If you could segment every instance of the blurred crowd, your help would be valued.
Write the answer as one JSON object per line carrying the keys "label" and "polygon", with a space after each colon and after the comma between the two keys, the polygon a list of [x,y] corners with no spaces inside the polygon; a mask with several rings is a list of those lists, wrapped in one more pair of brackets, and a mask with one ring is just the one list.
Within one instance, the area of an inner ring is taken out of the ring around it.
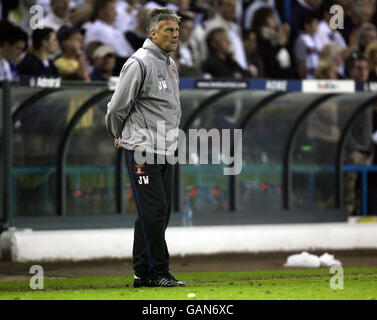
{"label": "blurred crowd", "polygon": [[[229,78],[312,79],[353,79],[358,81],[377,80],[377,23],[376,0],[185,0],[163,1],[107,0],[22,0],[4,1],[0,2],[0,79],[15,79],[19,75],[59,76],[66,80],[107,81],[112,75],[117,76],[128,57],[141,46],[146,38],[146,12],[152,8],[167,7],[177,11],[181,17],[179,50],[171,54],[176,63],[181,77]],[[330,9],[337,4],[343,9],[344,19],[340,16],[342,12]]]}

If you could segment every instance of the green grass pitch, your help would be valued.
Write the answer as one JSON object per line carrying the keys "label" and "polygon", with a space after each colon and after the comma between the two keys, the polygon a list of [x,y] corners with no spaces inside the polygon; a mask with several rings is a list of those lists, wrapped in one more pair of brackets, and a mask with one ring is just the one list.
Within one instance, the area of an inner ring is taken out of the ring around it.
{"label": "green grass pitch", "polygon": [[234,272],[194,273],[177,274],[178,278],[188,283],[187,287],[165,288],[132,288],[132,276],[115,276],[53,279],[45,279],[43,290],[30,290],[29,281],[0,282],[0,300],[26,300],[36,299],[49,300],[53,299],[64,300],[91,300],[95,299],[110,300],[198,300],[257,300],[261,299],[266,300],[298,300],[302,299],[309,300],[340,300],[355,299],[370,300],[377,299],[377,268],[344,268],[344,289],[334,290],[330,288],[330,280],[333,275],[328,267],[319,269],[288,269],[268,271]]}

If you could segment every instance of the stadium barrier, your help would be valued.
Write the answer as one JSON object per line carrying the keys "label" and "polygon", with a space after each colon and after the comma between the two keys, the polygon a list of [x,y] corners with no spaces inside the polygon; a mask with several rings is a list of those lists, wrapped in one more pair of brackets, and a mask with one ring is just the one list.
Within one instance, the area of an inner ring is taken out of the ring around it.
{"label": "stadium barrier", "polygon": [[[194,211],[194,224],[201,225],[346,221],[347,217],[343,209],[343,171],[355,170],[363,172],[364,180],[367,172],[377,171],[375,166],[351,167],[343,165],[344,149],[348,133],[359,116],[371,111],[377,101],[377,83],[357,83],[347,80],[334,81],[314,80],[293,81],[283,80],[219,80],[181,79],[182,129],[243,129],[243,170],[238,176],[224,176],[222,172],[225,165],[176,165],[175,176],[173,225],[181,225],[180,211],[184,202],[191,201]],[[27,77],[16,83],[2,82],[0,121],[1,143],[1,199],[0,214],[2,230],[11,227],[41,229],[101,228],[124,226],[132,226],[135,217],[130,186],[124,164],[123,152],[116,151],[104,127],[104,114],[117,80],[113,78],[109,83],[91,83],[51,81]],[[368,205],[367,184],[363,183],[363,215],[369,214]]]}

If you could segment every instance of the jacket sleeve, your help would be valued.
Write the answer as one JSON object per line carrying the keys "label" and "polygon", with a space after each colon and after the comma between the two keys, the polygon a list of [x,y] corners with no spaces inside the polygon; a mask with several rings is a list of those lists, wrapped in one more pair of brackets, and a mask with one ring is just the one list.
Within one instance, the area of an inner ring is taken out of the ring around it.
{"label": "jacket sleeve", "polygon": [[142,73],[138,62],[133,59],[128,59],[123,68],[120,74],[120,78],[111,100],[107,106],[107,113],[105,119],[106,127],[107,131],[112,137],[116,139],[120,137],[127,118],[140,90],[140,86],[142,85]]}

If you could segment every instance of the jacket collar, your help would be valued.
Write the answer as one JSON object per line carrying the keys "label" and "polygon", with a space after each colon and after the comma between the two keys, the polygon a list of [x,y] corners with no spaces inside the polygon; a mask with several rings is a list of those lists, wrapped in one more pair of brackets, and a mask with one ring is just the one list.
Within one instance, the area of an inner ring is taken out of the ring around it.
{"label": "jacket collar", "polygon": [[167,53],[155,44],[151,39],[147,38],[144,42],[143,44],[143,48],[152,51],[154,55],[160,59],[169,61],[170,54],[168,53]]}

